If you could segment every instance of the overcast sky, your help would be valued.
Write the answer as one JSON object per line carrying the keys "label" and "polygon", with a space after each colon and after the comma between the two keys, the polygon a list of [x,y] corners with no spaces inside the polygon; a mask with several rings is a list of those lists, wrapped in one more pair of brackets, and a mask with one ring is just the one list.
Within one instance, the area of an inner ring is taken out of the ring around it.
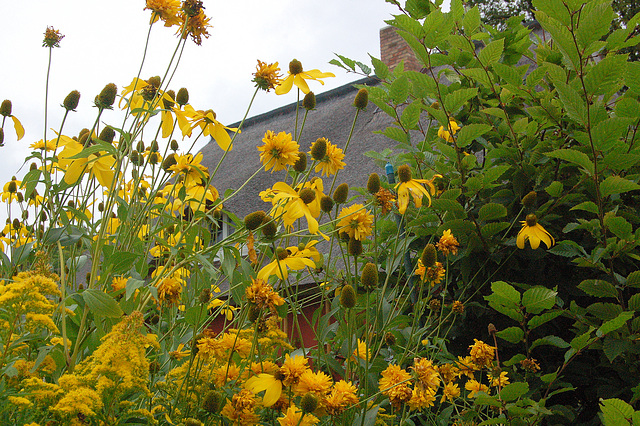
{"label": "overcast sky", "polygon": [[[144,9],[145,0],[34,0],[23,4],[1,0],[0,7],[2,22],[0,29],[0,100],[9,99],[13,102],[13,114],[22,121],[26,131],[25,137],[17,143],[10,120],[5,125],[5,139],[0,180],[6,183],[22,164],[29,145],[43,138],[44,99],[48,49],[41,46],[46,26],[52,26],[66,36],[54,50],[50,75],[48,128],[57,130],[64,111],[59,105],[72,89],[82,93],[78,111],[68,118],[63,133],[73,136],[84,127],[91,127],[97,109],[91,107],[93,99],[107,83],[114,82],[120,89],[131,82],[139,68],[151,13]],[[171,83],[171,88],[188,87],[191,104],[197,109],[213,109],[223,124],[230,124],[241,119],[254,89],[251,81],[257,58],[267,62],[278,62],[285,72],[291,59],[298,58],[305,68],[333,72],[337,77],[327,79],[324,86],[311,82],[310,87],[317,93],[337,87],[359,78],[327,63],[338,53],[369,64],[369,53],[379,58],[379,30],[397,9],[383,0],[269,0],[222,1],[204,0],[206,14],[211,18],[210,37],[199,46],[189,41],[182,57],[181,64]],[[162,75],[177,43],[176,27],[166,28],[158,23],[153,26],[149,50],[141,78]],[[272,93],[260,93],[249,116],[255,115],[296,101],[295,89],[280,97]],[[103,121],[110,124],[118,123],[120,116],[116,109],[102,114]],[[24,168],[17,176],[24,176]]]}

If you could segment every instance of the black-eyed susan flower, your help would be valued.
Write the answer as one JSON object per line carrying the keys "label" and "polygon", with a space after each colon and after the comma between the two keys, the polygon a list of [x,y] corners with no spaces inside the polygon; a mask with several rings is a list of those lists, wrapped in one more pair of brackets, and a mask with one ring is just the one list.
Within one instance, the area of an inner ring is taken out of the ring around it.
{"label": "black-eyed susan flower", "polygon": [[454,140],[453,137],[460,128],[458,124],[454,119],[450,119],[447,131],[444,128],[444,126],[441,126],[438,131],[438,136],[443,139],[452,144]]}
{"label": "black-eyed susan flower", "polygon": [[319,225],[316,219],[319,216],[320,210],[319,200],[322,195],[318,188],[308,187],[309,182],[297,190],[283,182],[277,182],[270,190],[261,192],[262,201],[271,201],[273,205],[270,215],[276,218],[281,218],[287,227],[292,227],[295,221],[302,217],[306,217],[309,230],[312,234],[317,234],[319,230]]}
{"label": "black-eyed susan flower", "polygon": [[[321,176],[333,176],[340,170],[344,168],[345,164],[343,160],[345,156],[343,150],[324,138],[320,138],[326,140],[326,152],[318,161],[315,167],[315,173],[321,172]],[[313,153],[314,144],[311,148]]]}
{"label": "black-eyed susan flower", "polygon": [[260,160],[265,167],[265,170],[279,171],[287,168],[287,166],[293,166],[299,158],[299,144],[295,141],[293,141],[290,133],[280,132],[276,134],[268,129],[262,140],[264,144],[256,148],[260,151]]}
{"label": "black-eyed susan flower", "polygon": [[277,62],[270,64],[257,60],[256,72],[253,73],[254,77],[253,82],[255,82],[257,87],[268,92],[272,89],[275,89],[280,83],[282,76],[280,73],[280,69]]}
{"label": "black-eyed susan flower", "polygon": [[537,222],[537,218],[535,214],[528,214],[525,221],[522,221],[522,227],[518,234],[516,242],[518,248],[524,249],[526,240],[528,240],[532,249],[537,249],[542,241],[548,249],[556,243],[552,235],[543,227]]}
{"label": "black-eyed susan flower", "polygon": [[183,135],[183,138],[187,136],[191,137],[192,131],[195,127],[200,127],[202,131],[203,136],[211,136],[225,152],[232,149],[230,137],[228,131],[234,132],[238,132],[238,128],[230,128],[223,125],[216,119],[216,114],[211,110],[204,111],[200,110],[195,110],[192,106],[188,104],[184,106],[184,110],[174,109],[180,127]]}
{"label": "black-eyed susan flower", "polygon": [[[405,213],[409,203],[410,195],[413,199],[416,207],[420,208],[422,205],[422,199],[425,195],[429,202],[429,207],[431,204],[431,196],[436,191],[432,180],[441,175],[436,175],[431,179],[412,179],[411,170],[408,165],[403,165],[398,169],[398,173],[400,182],[395,187],[398,194],[398,204],[400,215]],[[423,184],[428,186],[430,193],[423,185]]]}
{"label": "black-eyed susan flower", "polygon": [[372,233],[373,216],[366,210],[362,204],[355,204],[351,206],[343,208],[339,214],[337,228],[339,232],[346,232],[350,237],[361,241],[363,240]]}
{"label": "black-eyed susan flower", "polygon": [[262,401],[262,405],[269,407],[275,404],[281,396],[283,387],[289,387],[296,386],[299,382],[302,375],[309,369],[308,365],[308,361],[305,357],[298,355],[292,357],[286,353],[283,365],[274,374],[262,373],[252,377],[245,382],[245,388],[255,394],[265,391]]}
{"label": "black-eyed susan flower", "polygon": [[324,85],[324,82],[319,79],[336,76],[330,72],[322,72],[317,69],[307,71],[303,71],[302,63],[295,59],[290,62],[288,74],[289,74],[275,90],[276,95],[281,95],[289,92],[294,84],[305,94],[311,92],[306,81],[307,80],[314,80],[319,82]]}

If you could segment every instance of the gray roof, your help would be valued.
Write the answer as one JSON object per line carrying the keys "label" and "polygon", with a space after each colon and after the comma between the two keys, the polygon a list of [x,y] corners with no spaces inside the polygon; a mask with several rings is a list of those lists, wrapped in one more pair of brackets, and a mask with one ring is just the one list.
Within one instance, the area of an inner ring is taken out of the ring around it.
{"label": "gray roof", "polygon": [[[293,134],[296,107],[294,103],[266,113],[246,119],[241,133],[236,138],[232,149],[228,154],[212,182],[221,192],[230,189],[236,189],[243,185],[260,166],[258,146],[263,144],[262,140],[267,130],[277,133],[283,131]],[[377,85],[381,83],[376,77],[368,77],[318,95],[316,109],[309,112],[303,131],[298,141],[301,151],[308,152],[312,143],[318,138],[323,137],[344,150],[356,111],[353,102],[357,89],[353,85],[360,84],[371,86]],[[375,172],[383,176],[385,171],[375,164],[373,159],[362,155],[369,150],[381,152],[384,148],[393,148],[397,143],[382,135],[373,132],[383,130],[393,123],[392,119],[370,102],[367,109],[360,112],[351,140],[345,155],[345,168],[338,173],[336,184],[347,182],[351,186],[365,186],[370,173]],[[270,173],[263,170],[234,197],[224,204],[225,208],[242,218],[247,214],[260,209],[267,211],[272,206],[260,200],[259,193],[279,181],[283,181],[284,171]],[[200,151],[204,154],[202,163],[212,171],[224,153],[213,140]],[[323,177],[325,193],[328,193],[332,178]],[[299,114],[299,127],[305,110],[301,107]],[[240,123],[235,123],[228,127],[237,127]],[[312,172],[312,177],[320,175]]]}

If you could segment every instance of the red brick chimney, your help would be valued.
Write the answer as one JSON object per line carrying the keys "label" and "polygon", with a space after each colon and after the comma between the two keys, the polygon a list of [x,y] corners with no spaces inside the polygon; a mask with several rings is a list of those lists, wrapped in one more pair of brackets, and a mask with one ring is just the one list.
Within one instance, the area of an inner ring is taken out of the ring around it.
{"label": "red brick chimney", "polygon": [[381,60],[391,69],[393,69],[404,59],[404,70],[410,70],[419,71],[423,68],[415,56],[411,48],[406,42],[396,31],[394,27],[388,26],[380,30],[380,40]]}

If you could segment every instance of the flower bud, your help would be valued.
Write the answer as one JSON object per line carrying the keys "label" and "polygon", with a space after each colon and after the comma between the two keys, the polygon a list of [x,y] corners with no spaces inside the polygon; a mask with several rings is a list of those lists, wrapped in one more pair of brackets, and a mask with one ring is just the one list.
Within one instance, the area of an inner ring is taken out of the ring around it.
{"label": "flower bud", "polygon": [[24,201],[24,197],[22,193],[20,192],[19,191],[16,195],[17,200],[20,204],[21,203]]}
{"label": "flower bud", "polygon": [[156,140],[153,140],[150,145],[149,148],[150,152],[158,152],[159,148],[158,143]]}
{"label": "flower bud", "polygon": [[318,399],[313,393],[309,392],[302,397],[300,403],[300,407],[305,414],[314,412],[318,406]]}
{"label": "flower bud", "polygon": [[362,241],[358,240],[354,238],[350,238],[348,244],[348,253],[353,256],[358,256],[362,254],[363,250],[363,248]]}
{"label": "flower bud", "polygon": [[461,301],[455,300],[457,301],[452,302],[451,307],[452,312],[457,313],[455,314],[460,314],[464,313],[464,305]]}
{"label": "flower bud", "polygon": [[334,202],[331,197],[324,195],[320,200],[320,206],[322,211],[326,213],[330,213],[332,210],[334,206]]}
{"label": "flower bud", "polygon": [[167,172],[169,171],[170,167],[176,164],[177,164],[176,157],[175,159],[176,155],[172,153],[171,152],[165,159],[162,164],[162,168]]}
{"label": "flower bud", "polygon": [[180,88],[178,92],[176,98],[175,98],[177,103],[181,106],[183,106],[187,104],[189,100],[189,94],[187,89],[185,88]]}
{"label": "flower bud", "polygon": [[398,175],[400,182],[404,183],[408,182],[412,179],[412,175],[410,167],[407,165],[403,165],[398,168]]}
{"label": "flower bud", "polygon": [[356,304],[356,294],[354,289],[351,285],[347,284],[342,289],[340,295],[340,303],[344,308],[348,309],[353,308]]}
{"label": "flower bud", "polygon": [[0,106],[0,115],[7,117],[12,115],[12,104],[10,100],[4,100]]}
{"label": "flower bud", "polygon": [[294,170],[299,173],[303,173],[306,170],[307,166],[307,157],[306,153],[302,152],[298,152],[298,158],[294,164],[293,167]]}
{"label": "flower bud", "polygon": [[303,72],[303,68],[301,62],[296,59],[294,59],[290,62],[289,67],[289,72],[294,75],[295,75],[299,74]]}
{"label": "flower bud", "polygon": [[98,205],[98,210],[99,212],[103,212],[104,210],[104,203],[102,202],[101,201]]}
{"label": "flower bud", "polygon": [[79,102],[80,96],[80,92],[76,90],[73,90],[66,96],[63,102],[63,106],[67,111],[74,110],[77,108]]}
{"label": "flower bud", "polygon": [[309,204],[315,200],[316,195],[314,190],[309,188],[304,188],[300,191],[299,195],[303,202],[308,205]]}
{"label": "flower bud", "polygon": [[109,127],[105,127],[100,133],[98,139],[108,143],[112,143],[115,137],[115,131],[113,128]]}
{"label": "flower bud", "polygon": [[247,215],[244,219],[245,226],[248,230],[253,231],[261,226],[267,214],[261,210],[260,211],[256,211]]}
{"label": "flower bud", "polygon": [[303,107],[307,110],[314,110],[316,106],[316,98],[315,94],[311,91],[307,93],[303,99],[302,103]]}
{"label": "flower bud", "polygon": [[36,170],[38,167],[36,163],[34,162],[33,161],[30,165],[30,171]]}
{"label": "flower bud", "polygon": [[349,188],[348,184],[344,183],[341,183],[335,190],[333,194],[333,199],[336,204],[342,204],[346,202],[348,195]]}
{"label": "flower bud", "polygon": [[145,146],[143,141],[142,140],[138,142],[136,146],[136,150],[139,152],[143,152],[145,150]]}
{"label": "flower bud", "polygon": [[130,161],[135,165],[139,165],[140,161],[140,157],[138,152],[137,150],[133,150],[130,155]]}
{"label": "flower bud", "polygon": [[117,86],[113,83],[107,84],[96,98],[95,101],[96,106],[101,109],[110,108],[115,101],[116,96],[117,92]]}
{"label": "flower bud", "polygon": [[435,245],[430,243],[424,247],[421,257],[421,260],[425,268],[433,267],[436,263],[437,257]]}
{"label": "flower bud", "polygon": [[354,102],[354,105],[357,109],[362,110],[366,109],[366,108],[368,104],[368,90],[365,88],[361,88],[356,95]]}
{"label": "flower bud", "polygon": [[537,193],[536,191],[532,191],[525,195],[522,199],[522,203],[525,208],[532,208],[535,204],[537,200]]}
{"label": "flower bud", "polygon": [[314,143],[311,148],[311,155],[314,160],[319,161],[323,160],[327,153],[327,138],[318,138]]}
{"label": "flower bud", "polygon": [[367,263],[364,267],[362,271],[361,278],[361,282],[364,288],[370,290],[376,288],[378,284],[378,269],[376,265],[372,263]]}
{"label": "flower bud", "polygon": [[171,139],[170,145],[171,151],[172,149],[175,153],[179,148],[178,142],[174,139],[172,141]]}
{"label": "flower bud", "polygon": [[267,215],[263,220],[262,224],[263,224],[262,228],[261,229],[264,236],[268,238],[272,238],[276,235],[277,231],[277,226],[275,222],[271,217]]}
{"label": "flower bud", "polygon": [[381,184],[379,176],[377,173],[372,173],[369,177],[367,183],[367,189],[370,194],[375,194],[380,190]]}

